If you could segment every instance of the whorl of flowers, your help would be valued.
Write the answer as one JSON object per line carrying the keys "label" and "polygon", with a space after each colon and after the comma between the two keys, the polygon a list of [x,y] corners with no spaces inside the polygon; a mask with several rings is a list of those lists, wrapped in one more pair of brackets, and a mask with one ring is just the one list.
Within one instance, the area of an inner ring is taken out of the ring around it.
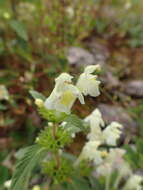
{"label": "whorl of flowers", "polygon": [[73,77],[70,74],[66,73],[62,73],[59,77],[55,79],[55,87],[52,92],[50,96],[46,99],[45,103],[45,107],[50,110],[55,110],[61,112],[65,112],[66,114],[70,114],[71,110],[72,107],[77,98],[78,98],[81,104],[84,104],[84,99],[83,95],[90,95],[94,97],[98,96],[100,94],[99,91],[99,86],[100,82],[97,80],[97,76],[92,74],[90,73],[92,73],[98,69],[99,69],[99,66],[96,65],[86,66],[84,73],[80,75],[80,76],[76,85],[75,86],[72,82]]}
{"label": "whorl of flowers", "polygon": [[[127,179],[122,190],[141,190],[141,182],[143,181],[143,177],[133,174],[132,170],[129,165],[127,161],[125,161],[124,156],[127,152],[123,149],[117,147],[122,131],[123,126],[119,122],[114,121],[107,125],[104,121],[101,113],[99,109],[95,109],[90,115],[86,117],[83,121],[86,127],[88,126],[87,130],[89,131],[87,135],[87,141],[84,146],[79,156],[74,163],[74,167],[79,167],[82,162],[86,161],[91,163],[95,172],[93,172],[95,176],[103,176],[106,178],[110,177],[111,173],[115,171],[119,173],[115,182],[115,188],[116,190],[122,179]],[[74,77],[67,73],[63,73],[55,79],[55,86],[52,92],[48,98],[44,101],[41,99],[36,99],[35,102],[39,109],[44,111],[39,112],[42,114],[44,113],[44,118],[52,118],[51,120],[48,120],[53,122],[58,121],[53,118],[59,116],[58,123],[61,127],[56,131],[58,135],[58,130],[66,132],[69,136],[64,142],[63,138],[58,148],[56,144],[56,149],[63,147],[62,145],[69,144],[68,138],[75,138],[75,132],[72,132],[72,126],[67,128],[67,123],[65,120],[63,123],[63,118],[69,114],[73,105],[77,98],[81,104],[84,104],[84,96],[91,95],[89,96],[95,97],[99,95],[100,93],[99,89],[100,81],[97,80],[97,75],[92,74],[96,71],[100,69],[99,65],[90,65],[85,68],[83,73],[79,77],[75,85],[72,81],[73,78]],[[47,131],[46,136],[44,131],[43,133],[45,137],[44,140],[43,142],[43,136],[41,136],[41,141],[40,141],[42,145],[49,146],[49,139],[50,139],[53,148],[52,138],[49,135],[49,131]],[[52,129],[54,124],[49,122],[48,125]],[[63,113],[65,115],[59,115]],[[65,138],[66,134],[65,132]]]}

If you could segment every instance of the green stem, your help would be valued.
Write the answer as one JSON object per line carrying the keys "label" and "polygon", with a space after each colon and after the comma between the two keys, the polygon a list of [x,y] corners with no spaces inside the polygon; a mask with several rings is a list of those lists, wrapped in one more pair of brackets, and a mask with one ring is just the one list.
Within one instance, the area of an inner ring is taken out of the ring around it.
{"label": "green stem", "polygon": [[116,180],[114,184],[114,188],[117,189],[120,182],[122,176],[120,175],[119,175]]}
{"label": "green stem", "polygon": [[[60,157],[59,152],[56,152],[55,155],[54,154],[57,164],[58,169],[60,166]],[[54,139],[56,139],[57,127],[59,127],[55,124],[54,123],[53,130],[53,135]]]}
{"label": "green stem", "polygon": [[109,174],[106,178],[105,190],[110,190],[110,182],[111,174]]}
{"label": "green stem", "polygon": [[54,124],[53,129],[53,136],[55,140],[56,138],[57,126],[57,125]]}

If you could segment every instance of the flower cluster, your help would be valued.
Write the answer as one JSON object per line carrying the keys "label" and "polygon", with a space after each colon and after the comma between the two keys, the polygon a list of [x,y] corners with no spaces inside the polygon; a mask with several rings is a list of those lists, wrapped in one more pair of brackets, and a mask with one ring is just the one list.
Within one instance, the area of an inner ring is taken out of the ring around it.
{"label": "flower cluster", "polygon": [[[91,141],[97,141],[101,143],[99,144],[103,144],[104,143],[111,146],[116,146],[116,142],[120,137],[121,133],[122,125],[114,121],[115,122],[113,122],[105,128],[105,124],[102,118],[102,116],[99,110],[97,109],[95,109],[90,115],[85,118],[85,122],[88,122],[90,126],[90,133],[88,135],[88,139]],[[103,130],[101,129],[104,128]]]}
{"label": "flower cluster", "polygon": [[49,110],[55,110],[61,112],[65,112],[66,114],[70,114],[71,110],[71,108],[76,100],[78,98],[81,104],[84,104],[84,96],[90,95],[94,97],[98,96],[100,94],[99,91],[99,87],[100,81],[97,80],[97,75],[95,75],[91,74],[99,69],[99,66],[97,65],[90,65],[85,68],[84,73],[81,74],[75,86],[72,82],[73,77],[67,73],[63,73],[58,77],[55,80],[55,87],[52,92],[50,96],[46,99],[45,103],[44,103],[46,108]]}
{"label": "flower cluster", "polygon": [[[90,131],[87,137],[88,140],[84,146],[80,155],[76,161],[74,166],[78,166],[84,160],[92,161],[93,165],[95,166],[95,170],[94,175],[98,177],[100,176],[104,176],[106,178],[110,176],[114,171],[118,171],[118,176],[115,185],[116,189],[123,177],[124,178],[129,178],[124,186],[123,190],[139,190],[143,187],[141,187],[141,182],[143,181],[143,177],[142,177],[138,175],[133,175],[132,170],[127,161],[125,161],[124,156],[126,152],[124,149],[119,148],[115,147],[117,146],[117,141],[120,137],[122,132],[122,125],[114,121],[109,125],[105,127],[105,124],[102,118],[102,116],[99,110],[95,109],[89,116],[85,118],[85,122],[87,122],[88,123],[90,127]],[[109,146],[108,148],[107,150],[107,146]],[[112,146],[112,148],[109,147]]]}
{"label": "flower cluster", "polygon": [[108,156],[109,153],[104,149],[100,150],[100,148],[98,148],[102,145],[116,146],[117,141],[120,137],[121,133],[122,125],[116,122],[113,122],[105,128],[105,124],[102,118],[102,116],[99,110],[97,109],[95,109],[89,116],[85,118],[85,122],[87,122],[88,123],[90,127],[90,131],[88,135],[87,134],[88,141],[83,148],[82,152],[79,158],[79,160],[86,159],[92,160],[96,165],[100,164],[103,162],[103,158]]}
{"label": "flower cluster", "polygon": [[[74,115],[70,115],[71,109],[77,98],[81,104],[84,104],[84,96],[91,95],[89,96],[95,97],[99,95],[100,93],[99,89],[100,81],[97,80],[97,75],[92,74],[100,69],[99,65],[90,65],[85,68],[83,73],[79,77],[75,85],[72,81],[73,77],[67,73],[63,73],[55,79],[55,86],[51,94],[48,98],[36,99],[35,102],[38,107],[39,111],[43,118],[48,121],[48,125],[39,135],[36,142],[42,147],[46,148],[47,150],[51,152],[51,158],[43,164],[43,171],[50,176],[57,182],[65,181],[68,177],[69,171],[74,171],[74,170],[84,176],[88,176],[91,174],[98,178],[102,177],[106,179],[106,185],[108,190],[109,190],[108,186],[110,185],[109,180],[113,172],[117,172],[117,176],[115,180],[114,189],[118,189],[120,187],[119,185],[123,183],[123,187],[122,190],[141,190],[141,182],[143,181],[143,177],[139,175],[134,174],[129,164],[124,158],[126,152],[123,148],[118,148],[118,141],[121,137],[123,126],[119,123],[115,121],[112,122],[108,125],[106,125],[102,117],[102,115],[99,109],[95,109],[92,113],[83,120],[73,117]],[[74,138],[78,132],[85,131],[83,130],[89,131],[87,135],[87,141],[84,146],[78,158],[74,158],[74,164],[67,159],[64,152],[64,148],[73,142]]]}

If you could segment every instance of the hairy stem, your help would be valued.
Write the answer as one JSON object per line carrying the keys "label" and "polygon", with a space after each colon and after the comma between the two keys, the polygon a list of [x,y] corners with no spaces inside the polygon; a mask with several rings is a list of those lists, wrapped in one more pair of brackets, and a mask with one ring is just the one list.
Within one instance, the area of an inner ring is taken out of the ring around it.
{"label": "hairy stem", "polygon": [[[57,152],[55,153],[55,157],[57,164],[58,169],[60,166],[60,157],[59,152]],[[56,124],[54,124],[53,129],[53,135],[54,139],[56,139],[56,135],[58,127]]]}
{"label": "hairy stem", "polygon": [[53,129],[53,136],[55,140],[56,138],[57,126],[58,125],[54,124]]}

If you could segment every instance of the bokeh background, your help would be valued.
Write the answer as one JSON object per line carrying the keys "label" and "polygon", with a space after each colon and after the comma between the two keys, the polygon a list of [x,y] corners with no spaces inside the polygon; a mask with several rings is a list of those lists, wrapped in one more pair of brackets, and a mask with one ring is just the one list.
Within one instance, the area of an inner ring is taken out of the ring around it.
{"label": "bokeh background", "polygon": [[[11,178],[17,157],[16,152],[19,148],[24,147],[33,143],[36,135],[44,125],[44,121],[40,119],[33,101],[28,90],[34,89],[48,96],[54,86],[54,78],[58,76],[61,72],[68,72],[75,76],[82,71],[84,66],[91,64],[100,64],[102,68],[100,75],[100,80],[102,81],[101,90],[101,96],[97,98],[87,97],[87,104],[82,106],[76,103],[75,107],[76,113],[82,117],[86,116],[94,109],[98,107],[103,114],[104,118],[107,123],[113,120],[121,122],[124,126],[124,131],[123,138],[125,142],[132,142],[143,137],[143,40],[143,0],[51,0],[0,0],[0,190],[4,190],[4,182]],[[77,137],[74,149],[69,150],[76,154],[81,149],[83,136]],[[35,174],[32,184],[37,183],[40,177]],[[138,163],[138,168],[143,169],[142,159]]]}

